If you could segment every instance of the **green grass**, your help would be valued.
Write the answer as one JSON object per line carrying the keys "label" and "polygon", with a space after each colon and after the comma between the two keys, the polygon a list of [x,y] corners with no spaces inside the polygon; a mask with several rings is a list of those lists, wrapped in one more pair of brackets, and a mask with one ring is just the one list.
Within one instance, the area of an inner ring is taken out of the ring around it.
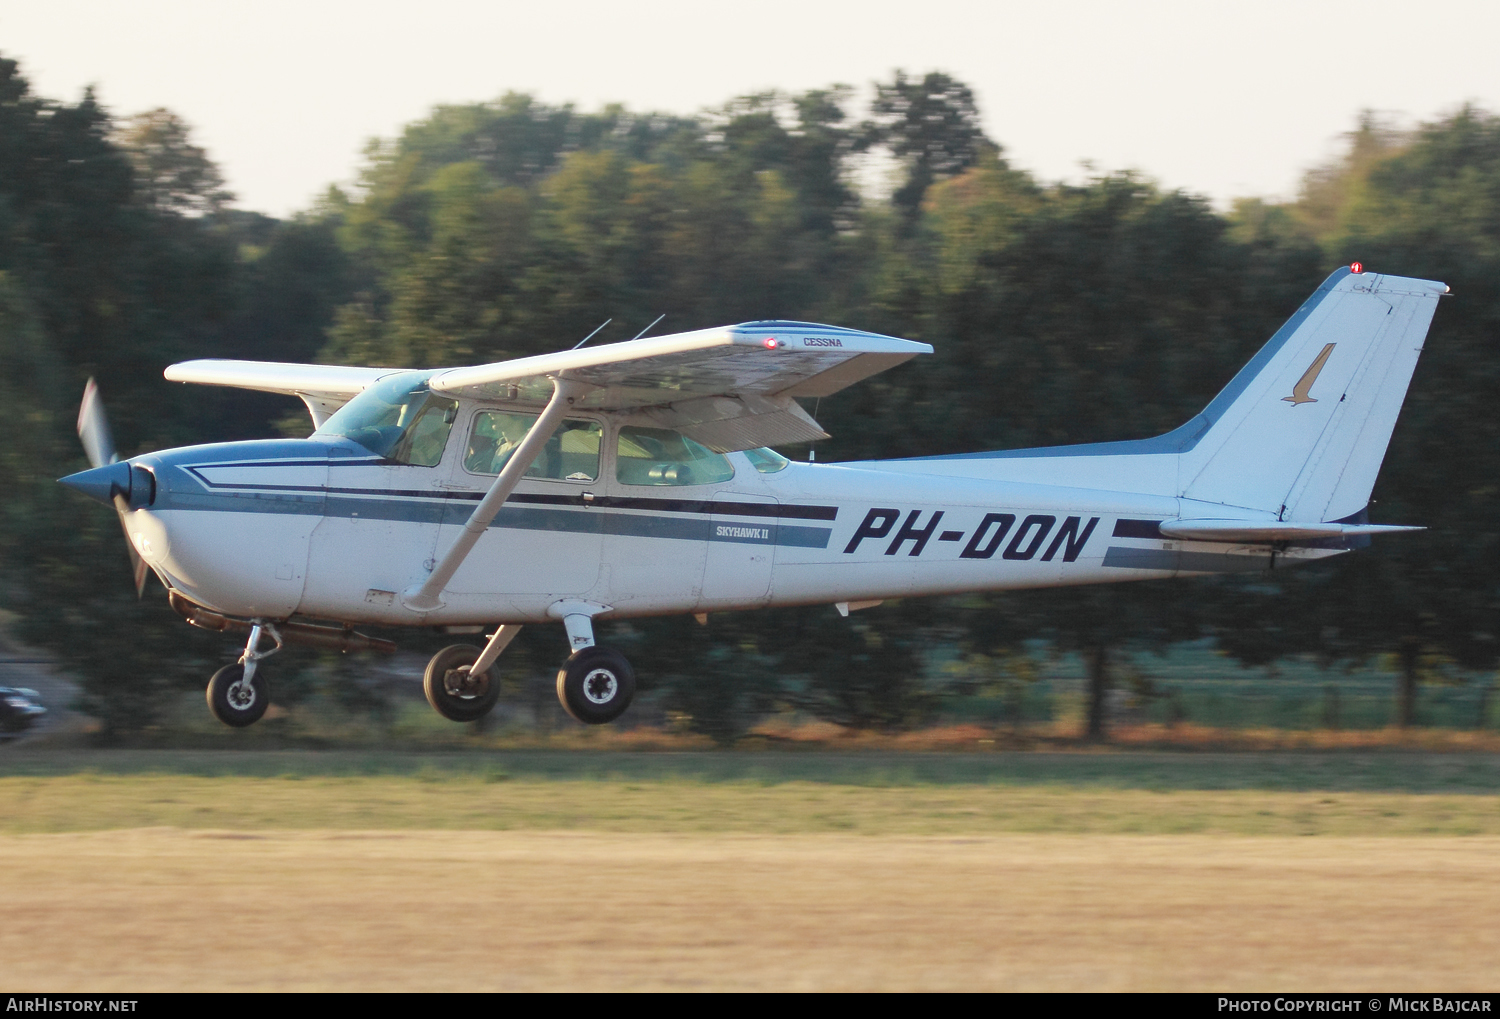
{"label": "green grass", "polygon": [[1014,754],[774,753],[602,753],[520,752],[410,755],[345,752],[37,751],[0,755],[0,833],[19,834],[160,826],[235,829],[575,829],[640,832],[842,832],[921,835],[1006,832],[1285,835],[1500,834],[1500,758],[1488,754],[1362,753],[1159,754],[1137,753]]}
{"label": "green grass", "polygon": [[623,751],[517,750],[426,753],[368,751],[268,750],[263,751],[48,749],[19,746],[0,751],[0,778],[58,776],[88,773],[103,776],[175,775],[205,777],[420,777],[460,780],[500,775],[513,779],[592,781],[676,781],[773,785],[791,782],[878,787],[921,785],[1039,785],[1159,790],[1381,791],[1419,793],[1500,793],[1500,754],[1406,751],[1143,752],[1139,751],[995,752],[830,751],[823,750],[643,752]]}

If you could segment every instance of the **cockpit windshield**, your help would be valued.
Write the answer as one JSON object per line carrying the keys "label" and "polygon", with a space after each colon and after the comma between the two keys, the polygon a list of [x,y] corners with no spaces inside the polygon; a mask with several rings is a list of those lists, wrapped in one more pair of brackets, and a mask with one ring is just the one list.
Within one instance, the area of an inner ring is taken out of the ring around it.
{"label": "cockpit windshield", "polygon": [[344,437],[391,461],[418,466],[435,466],[440,463],[457,411],[457,401],[431,394],[426,383],[435,372],[403,372],[383,378],[352,399],[329,418],[314,434],[314,438]]}

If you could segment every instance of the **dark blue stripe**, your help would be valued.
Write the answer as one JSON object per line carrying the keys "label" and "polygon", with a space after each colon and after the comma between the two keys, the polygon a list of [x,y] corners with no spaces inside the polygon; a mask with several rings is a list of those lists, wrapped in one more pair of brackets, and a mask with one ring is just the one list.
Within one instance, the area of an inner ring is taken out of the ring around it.
{"label": "dark blue stripe", "polygon": [[1229,573],[1238,572],[1260,572],[1270,569],[1271,556],[1251,556],[1204,552],[1190,552],[1132,547],[1109,546],[1101,564],[1106,567],[1179,572]]}
{"label": "dark blue stripe", "polygon": [[[681,500],[639,497],[598,496],[586,502],[581,492],[575,494],[557,494],[513,493],[506,503],[562,505],[596,508],[638,509],[664,512],[827,520],[836,520],[838,511],[836,506],[790,505],[775,503],[748,503],[729,500]],[[190,472],[207,488],[239,491],[294,492],[393,498],[440,499],[478,503],[486,493],[479,491],[406,490],[334,487],[211,481],[189,467]],[[201,467],[240,466],[258,466],[253,464],[199,465]],[[284,462],[265,466],[286,466]]]}
{"label": "dark blue stripe", "polygon": [[758,320],[739,324],[729,328],[733,330],[744,329],[790,331],[799,331],[857,336],[869,336],[883,338],[896,338],[881,334],[845,327],[791,320]]}
{"label": "dark blue stripe", "polygon": [[[652,516],[587,509],[558,509],[506,504],[489,526],[499,528],[603,534],[671,539],[827,548],[832,529],[775,523],[732,522],[719,519]],[[462,525],[473,511],[470,503],[447,499],[440,492],[427,499],[356,498],[332,495],[326,499],[286,493],[171,492],[157,509],[298,514],[336,518]],[[741,533],[721,535],[716,529],[721,526],[738,528]],[[765,532],[763,537],[742,532]]]}
{"label": "dark blue stripe", "polygon": [[469,517],[467,507],[459,507],[460,512],[450,513],[451,508],[440,494],[428,501],[409,499],[372,499],[332,496],[327,499],[323,513],[326,517],[372,519],[436,524],[445,522],[462,523]]}
{"label": "dark blue stripe", "polygon": [[271,513],[323,516],[325,499],[322,494],[308,495],[289,491],[236,493],[180,491],[164,491],[160,489],[153,508],[157,510],[177,510]]}
{"label": "dark blue stripe", "polygon": [[1145,520],[1121,518],[1116,521],[1113,529],[1112,536],[1130,538],[1161,539],[1160,520]]}

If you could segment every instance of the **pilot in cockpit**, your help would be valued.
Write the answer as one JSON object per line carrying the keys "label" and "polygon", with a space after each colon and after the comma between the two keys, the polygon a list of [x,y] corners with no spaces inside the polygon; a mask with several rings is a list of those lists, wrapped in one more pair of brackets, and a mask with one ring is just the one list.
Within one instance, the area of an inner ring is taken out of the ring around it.
{"label": "pilot in cockpit", "polygon": [[507,414],[487,414],[481,416],[472,432],[465,458],[465,466],[470,471],[483,474],[497,474],[504,466],[512,453],[525,437],[530,424],[530,420]]}

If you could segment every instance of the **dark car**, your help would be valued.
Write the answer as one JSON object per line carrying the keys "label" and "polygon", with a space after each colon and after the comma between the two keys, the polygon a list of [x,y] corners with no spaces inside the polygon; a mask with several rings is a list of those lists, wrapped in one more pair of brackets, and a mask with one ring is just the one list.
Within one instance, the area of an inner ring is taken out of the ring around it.
{"label": "dark car", "polygon": [[36,702],[39,696],[36,691],[28,688],[17,688],[0,686],[0,741],[15,738],[30,728],[48,710]]}

